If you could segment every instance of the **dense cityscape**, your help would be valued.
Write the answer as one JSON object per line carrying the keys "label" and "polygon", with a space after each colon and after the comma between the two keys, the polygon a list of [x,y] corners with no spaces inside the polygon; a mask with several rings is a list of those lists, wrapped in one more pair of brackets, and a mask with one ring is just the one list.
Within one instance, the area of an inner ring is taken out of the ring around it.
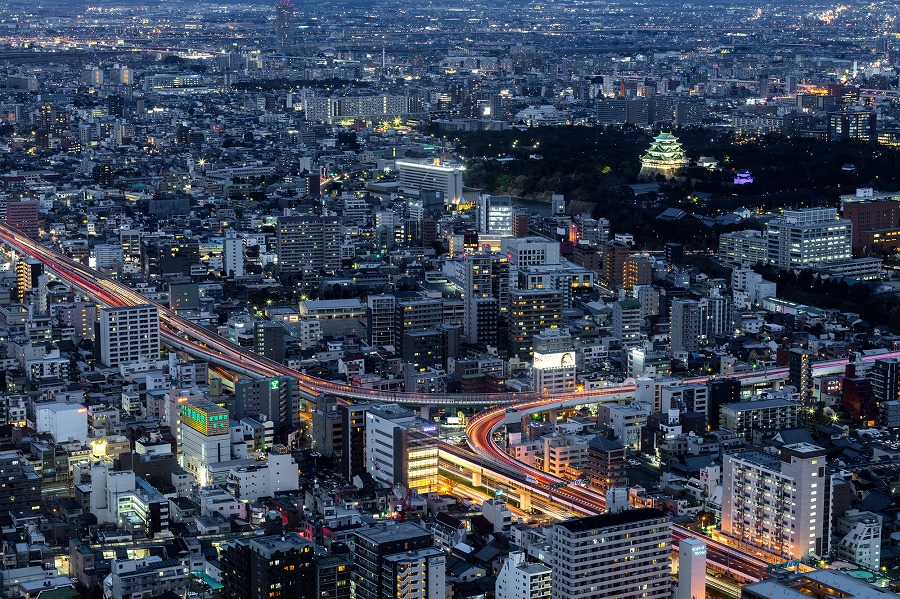
{"label": "dense cityscape", "polygon": [[896,597],[900,587],[900,26],[898,4],[603,2],[337,2],[62,2],[0,4],[0,597],[32,599],[815,599]]}

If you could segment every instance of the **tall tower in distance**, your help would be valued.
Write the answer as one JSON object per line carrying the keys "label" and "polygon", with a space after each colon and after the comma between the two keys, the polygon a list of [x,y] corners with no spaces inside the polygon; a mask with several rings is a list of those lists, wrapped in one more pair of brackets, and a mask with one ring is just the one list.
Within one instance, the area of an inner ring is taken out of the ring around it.
{"label": "tall tower in distance", "polygon": [[294,18],[294,5],[288,0],[279,0],[275,5],[275,23],[276,53],[280,55],[289,55],[293,53],[295,41]]}

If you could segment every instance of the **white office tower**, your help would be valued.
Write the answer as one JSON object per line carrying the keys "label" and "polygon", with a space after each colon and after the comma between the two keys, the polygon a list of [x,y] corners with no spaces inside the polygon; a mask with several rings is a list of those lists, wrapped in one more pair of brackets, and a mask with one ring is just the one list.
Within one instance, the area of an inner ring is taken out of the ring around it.
{"label": "white office tower", "polygon": [[456,205],[460,203],[463,194],[462,167],[457,165],[440,164],[439,162],[419,162],[407,160],[397,160],[396,165],[399,172],[398,179],[401,190],[416,194],[422,190],[443,192],[446,205]]}
{"label": "white office tower", "polygon": [[509,268],[510,288],[517,288],[519,271],[531,266],[560,265],[560,247],[558,242],[541,237],[532,237],[514,238],[510,237],[501,239],[501,253],[505,253],[509,260]]}
{"label": "white office tower", "polygon": [[828,555],[830,528],[828,518],[831,499],[830,477],[825,472],[825,449],[804,442],[783,446],[780,457],[755,450],[750,450],[724,456],[721,530],[723,534],[786,559],[802,559],[812,555],[823,556]]}
{"label": "white office tower", "polygon": [[130,307],[114,308],[104,308],[99,311],[99,345],[97,352],[101,363],[106,366],[117,366],[124,362],[137,362],[143,360],[155,361],[159,359],[160,347],[159,316],[157,307],[145,304]]}
{"label": "white office tower", "polygon": [[224,265],[227,276],[239,277],[244,275],[244,242],[242,238],[236,236],[230,229],[226,234],[223,245],[224,255]]}
{"label": "white office tower", "polygon": [[567,520],[552,526],[548,535],[550,557],[552,570],[551,595],[552,599],[670,599],[672,584],[670,572],[671,537],[670,518],[659,509],[645,508]]}
{"label": "white office tower", "polygon": [[512,234],[512,208],[510,196],[489,195],[485,194],[480,196],[476,203],[477,226],[479,233],[507,236]]}
{"label": "white office tower", "polygon": [[567,329],[545,329],[532,338],[534,353],[532,372],[532,377],[534,389],[543,393],[554,393],[574,390],[576,382],[576,368],[574,342]]}
{"label": "white office tower", "polygon": [[497,577],[495,593],[496,599],[549,599],[551,594],[551,569],[544,564],[527,562],[525,552],[511,552],[503,564]]}
{"label": "white office tower", "polygon": [[229,412],[204,397],[193,397],[180,404],[180,431],[179,446],[181,450],[181,464],[184,469],[193,474],[200,486],[206,486],[212,482],[209,473],[210,465],[231,460],[231,438],[229,422]]}
{"label": "white office tower", "polygon": [[678,586],[675,595],[675,599],[705,599],[707,550],[706,543],[698,539],[687,538],[679,542]]}
{"label": "white office tower", "polygon": [[782,269],[805,268],[825,263],[850,259],[852,255],[852,221],[838,219],[836,208],[811,208],[799,210],[785,210],[781,218],[770,221],[767,225],[767,252],[768,262]]}

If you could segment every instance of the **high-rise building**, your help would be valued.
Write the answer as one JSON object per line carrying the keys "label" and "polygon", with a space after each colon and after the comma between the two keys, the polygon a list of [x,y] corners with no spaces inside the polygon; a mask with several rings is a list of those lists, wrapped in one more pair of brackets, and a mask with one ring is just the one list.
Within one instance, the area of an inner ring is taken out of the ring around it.
{"label": "high-rise building", "polygon": [[891,359],[879,359],[874,362],[869,372],[869,376],[871,380],[873,391],[878,402],[895,401],[900,399],[900,359],[893,358]]}
{"label": "high-rise building", "polygon": [[781,218],[770,221],[767,225],[767,261],[780,269],[806,268],[849,259],[852,255],[852,232],[853,226],[851,221],[838,219],[836,208],[810,208],[798,210],[785,210]]}
{"label": "high-rise building", "polygon": [[685,299],[676,299],[671,302],[671,350],[673,355],[680,352],[691,352],[698,351],[701,346],[701,323],[700,304],[697,300]]}
{"label": "high-rise building", "polygon": [[366,446],[366,413],[370,404],[344,404],[337,407],[341,415],[342,441],[339,464],[341,474],[349,480],[367,471],[365,450]]}
{"label": "high-rise building", "polygon": [[626,299],[614,303],[612,311],[612,328],[611,330],[613,337],[620,339],[624,347],[630,347],[638,345],[641,340],[641,327],[643,323],[643,319],[641,313],[641,304],[638,300]]}
{"label": "high-rise building", "polygon": [[507,236],[512,235],[512,209],[511,198],[507,196],[489,195],[485,194],[480,196],[476,202],[477,227],[479,232],[492,235],[500,235]]}
{"label": "high-rise building", "polygon": [[15,300],[19,302],[23,302],[27,293],[38,286],[39,277],[44,273],[44,265],[39,261],[29,258],[21,258],[16,264],[16,275]]}
{"label": "high-rise building", "polygon": [[395,310],[393,322],[394,328],[394,344],[398,353],[403,354],[406,334],[430,330],[442,324],[444,320],[442,300],[433,298],[418,298],[410,300],[399,301],[395,303]]}
{"label": "high-rise building", "polygon": [[812,400],[813,384],[812,366],[813,354],[805,349],[799,348],[792,348],[789,353],[789,383],[796,388],[799,395],[800,402],[805,404]]}
{"label": "high-rise building", "polygon": [[399,484],[408,489],[413,489],[423,494],[438,490],[438,426],[435,422],[421,418],[413,411],[395,404],[385,404],[377,406],[370,406],[366,413],[365,444],[366,466],[369,472],[377,481],[391,487]]}
{"label": "high-rise building", "polygon": [[290,598],[305,599],[317,599],[314,563],[314,545],[296,533],[283,534],[230,541],[219,548],[219,555],[222,567],[222,583],[226,596],[250,599]]}
{"label": "high-rise building", "polygon": [[566,329],[546,329],[533,337],[533,351],[532,378],[534,389],[543,393],[554,393],[574,390],[576,383],[576,368],[574,340]]}
{"label": "high-rise building", "polygon": [[234,418],[239,419],[246,417],[258,418],[263,415],[274,423],[274,430],[276,434],[281,434],[298,424],[301,410],[299,391],[295,379],[288,377],[275,377],[262,379],[240,379],[235,383],[234,402]]}
{"label": "high-rise building", "polygon": [[[402,585],[402,589],[398,589],[397,578],[393,575],[395,562],[387,559],[391,556],[401,556],[410,552],[414,554],[421,550],[430,550],[435,547],[432,533],[420,525],[408,522],[381,524],[370,528],[358,529],[355,533],[353,547],[355,592],[358,599],[399,599],[406,596],[399,591],[410,591],[406,584]],[[429,585],[421,579],[416,586],[416,597],[423,597],[422,592]],[[441,599],[429,593],[425,596],[429,599]],[[430,565],[425,566],[430,572]],[[429,556],[425,561],[435,556]],[[436,569],[434,575],[438,576]]]}
{"label": "high-rise building", "polygon": [[210,483],[209,466],[213,464],[231,460],[231,440],[229,422],[229,411],[202,397],[193,397],[188,399],[180,406],[180,434],[181,464],[184,469],[195,476],[201,487]]}
{"label": "high-rise building", "polygon": [[825,469],[826,453],[823,448],[805,443],[797,443],[782,447],[780,457],[755,450],[751,450],[725,455],[723,462],[723,487],[721,527],[723,534],[787,559],[803,559],[812,555],[823,556],[828,554],[830,541],[831,480]]}
{"label": "high-rise building", "polygon": [[758,263],[766,263],[768,259],[768,238],[762,231],[749,229],[747,230],[724,233],[719,237],[719,246],[718,255],[721,260],[748,266],[752,266]]}
{"label": "high-rise building", "polygon": [[689,538],[679,541],[678,584],[675,595],[675,599],[705,599],[706,595],[707,558],[706,553],[706,543],[700,539]]}
{"label": "high-rise building", "polygon": [[497,576],[495,595],[496,599],[550,599],[551,593],[551,569],[543,563],[528,563],[525,553],[517,551],[510,553],[504,562]]}
{"label": "high-rise building", "polygon": [[276,229],[276,247],[279,269],[283,272],[299,272],[308,264],[316,271],[334,272],[341,267],[341,247],[344,241],[344,233],[341,221],[338,217],[291,216],[279,218]]}
{"label": "high-rise building", "polygon": [[294,53],[295,45],[294,12],[294,4],[287,0],[280,0],[275,5],[275,23],[276,53],[280,55],[290,55]]}
{"label": "high-rise building", "polygon": [[262,320],[254,322],[254,351],[258,354],[282,364],[285,360],[286,348],[285,338],[286,332],[284,326],[280,323],[271,321]]}
{"label": "high-rise building", "polygon": [[368,341],[370,345],[378,347],[395,346],[395,334],[394,325],[396,297],[390,294],[382,295],[368,295],[367,300],[367,325]]}
{"label": "high-rise building", "polygon": [[5,208],[6,210],[5,221],[7,225],[16,229],[32,239],[37,239],[39,235],[39,201],[30,199],[22,199],[14,201],[5,201]]}
{"label": "high-rise building", "polygon": [[509,351],[510,356],[517,356],[523,360],[531,360],[533,351],[533,337],[548,328],[558,328],[562,322],[563,300],[563,293],[555,290],[533,289],[516,289],[510,291],[510,306],[508,319]]}
{"label": "high-rise building", "polygon": [[875,199],[864,194],[861,198],[842,199],[842,218],[850,221],[853,225],[852,250],[855,255],[865,255],[877,252],[885,252],[900,246],[900,201],[892,198],[883,198]]}
{"label": "high-rise building", "polygon": [[31,509],[40,504],[41,496],[41,479],[30,462],[22,452],[8,450],[0,452],[0,474],[3,478],[4,483],[0,490],[0,510],[5,511],[22,509]]}
{"label": "high-rise building", "polygon": [[558,242],[541,237],[530,237],[505,238],[501,240],[501,254],[506,254],[509,262],[510,289],[518,285],[519,271],[531,266],[560,265],[560,248]]}
{"label": "high-rise building", "polygon": [[877,133],[876,129],[877,119],[875,112],[868,110],[858,111],[840,111],[828,113],[828,124],[827,137],[829,142],[847,141],[870,142],[874,143],[877,139]]}
{"label": "high-rise building", "polygon": [[101,363],[107,366],[115,366],[127,362],[136,362],[142,360],[158,361],[160,352],[160,326],[158,308],[148,303],[129,307],[113,308],[101,308],[99,315],[99,321],[96,325],[95,334],[95,354]]}
{"label": "high-rise building", "polygon": [[314,597],[332,599],[350,599],[352,595],[352,560],[350,554],[331,554],[333,555],[318,556],[314,559],[315,581],[315,593]]}
{"label": "high-rise building", "polygon": [[661,511],[651,508],[647,508],[566,520],[551,527],[548,541],[552,571],[551,596],[555,599],[606,599],[614,597],[618,599],[670,599],[672,583],[670,573],[671,535],[671,522],[669,517]]}
{"label": "high-rise building", "polygon": [[224,268],[225,272],[228,277],[239,277],[244,276],[244,240],[238,237],[229,231],[226,235],[223,244],[223,254]]}
{"label": "high-rise building", "polygon": [[740,399],[741,384],[739,379],[726,378],[724,379],[711,379],[707,382],[708,394],[708,424],[717,429],[720,421],[720,410],[722,405],[730,403],[737,403]]}
{"label": "high-rise building", "polygon": [[588,442],[588,457],[586,473],[590,480],[591,487],[601,493],[606,493],[609,489],[627,486],[626,458],[626,449],[624,444],[620,441],[597,436]]}
{"label": "high-rise building", "polygon": [[456,205],[460,203],[463,193],[462,168],[455,165],[404,160],[396,160],[396,166],[399,172],[398,179],[401,190],[415,194],[423,190],[428,191],[437,191],[443,194],[445,203],[449,205]]}
{"label": "high-rise building", "polygon": [[617,241],[611,241],[606,243],[604,250],[603,273],[608,284],[615,287],[620,287],[624,284],[626,272],[625,267],[628,257],[635,251],[631,245]]}
{"label": "high-rise building", "polygon": [[720,428],[728,429],[738,436],[750,439],[754,430],[758,430],[775,432],[795,428],[798,424],[800,406],[798,402],[783,398],[777,398],[765,399],[757,398],[752,401],[747,401],[721,405],[719,409],[719,423]]}

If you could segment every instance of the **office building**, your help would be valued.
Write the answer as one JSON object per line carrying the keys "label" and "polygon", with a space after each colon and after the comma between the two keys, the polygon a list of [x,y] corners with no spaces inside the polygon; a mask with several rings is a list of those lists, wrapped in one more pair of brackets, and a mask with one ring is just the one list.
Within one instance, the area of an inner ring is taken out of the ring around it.
{"label": "office building", "polygon": [[341,250],[344,240],[343,226],[340,219],[335,217],[299,216],[279,217],[276,228],[276,248],[279,270],[286,273],[301,272],[306,265],[316,271],[334,272],[341,267]]}
{"label": "office building", "polygon": [[567,520],[553,525],[548,536],[550,560],[552,569],[551,596],[555,599],[607,599],[613,597],[620,599],[670,599],[672,584],[670,572],[671,536],[669,517],[653,507]]}
{"label": "office building", "polygon": [[525,553],[518,551],[510,553],[504,561],[496,580],[495,599],[550,599],[552,571],[548,566],[542,563],[528,563]]}
{"label": "office building", "polygon": [[25,235],[36,240],[39,236],[39,204],[38,200],[30,199],[11,200],[5,201],[5,221],[7,225],[18,230]]}
{"label": "office building", "polygon": [[771,575],[766,580],[746,585],[741,588],[741,599],[830,599],[836,597],[842,597],[856,599],[889,599],[897,595],[888,589],[879,588],[848,573],[831,569],[816,569],[805,573],[779,572]]}
{"label": "office building", "polygon": [[252,465],[235,467],[229,471],[226,482],[226,489],[240,501],[254,501],[261,497],[272,497],[279,492],[299,491],[298,465],[285,446],[279,445],[271,448],[265,462],[258,461]]}
{"label": "office building", "polygon": [[768,239],[762,230],[747,230],[724,233],[719,236],[718,256],[721,260],[747,266],[752,266],[758,263],[765,263],[769,260],[768,249]]}
{"label": "office building", "polygon": [[295,46],[294,5],[290,0],[280,0],[275,5],[275,25],[276,53],[280,55],[289,55],[293,54]]}
{"label": "office building", "polygon": [[519,271],[534,266],[556,265],[560,264],[560,247],[558,242],[541,237],[531,236],[527,237],[507,238],[501,239],[501,254],[505,254],[508,258],[508,263],[510,283],[510,288],[517,286],[519,278]]}
{"label": "office building", "polygon": [[284,363],[286,355],[286,346],[285,337],[287,333],[284,326],[278,322],[261,320],[253,322],[254,346],[254,351],[258,354],[279,363]]}
{"label": "office building", "polygon": [[396,304],[396,296],[389,294],[381,295],[368,295],[366,306],[366,319],[368,339],[369,344],[376,347],[395,346],[395,334],[394,323]]}
{"label": "office building", "polygon": [[872,189],[865,189],[856,191],[863,194],[848,199],[842,198],[842,218],[848,220],[852,223],[852,248],[854,255],[867,255],[875,253],[884,253],[900,246],[900,201],[893,198],[882,198],[876,199],[871,196]]}
{"label": "office building", "polygon": [[640,344],[642,336],[641,329],[643,322],[641,311],[641,302],[631,299],[625,299],[614,303],[612,306],[612,326],[611,331],[613,336],[621,341],[624,348],[633,347]]}
{"label": "office building", "polygon": [[314,564],[314,545],[294,532],[280,535],[275,535],[229,541],[218,548],[225,596],[246,599],[294,598],[301,599],[320,599],[315,593],[316,587]]}
{"label": "office building", "polygon": [[866,110],[858,111],[841,111],[828,113],[827,130],[827,138],[829,142],[849,141],[873,143],[877,141],[877,133],[876,129],[877,117],[874,111]]}
{"label": "office building", "polygon": [[877,402],[883,402],[900,400],[900,359],[894,358],[889,359],[879,359],[874,362],[871,367],[868,374]]}
{"label": "office building", "polygon": [[257,418],[261,416],[273,422],[274,430],[277,435],[282,434],[298,424],[301,408],[299,390],[295,379],[287,377],[275,377],[262,379],[240,379],[235,383],[234,402],[234,416],[237,420],[247,417]]}
{"label": "office building", "polygon": [[395,404],[385,404],[378,406],[372,406],[366,411],[365,442],[366,467],[369,473],[380,483],[392,488],[398,484],[408,489],[413,489],[422,494],[438,490],[438,426],[435,422],[421,418],[413,411]]}
{"label": "office building", "polygon": [[792,348],[789,353],[789,375],[788,382],[797,390],[799,402],[806,404],[812,400],[813,382],[812,368],[813,354],[805,349],[799,348]]}
{"label": "office building", "polygon": [[22,452],[18,451],[9,450],[0,452],[0,474],[5,482],[0,489],[0,511],[18,510],[22,509],[29,510],[39,508],[41,501],[41,480],[34,467]]}
{"label": "office building", "polygon": [[750,440],[754,430],[770,431],[774,432],[794,428],[798,425],[800,403],[788,399],[775,398],[724,404],[719,407],[720,420],[718,424],[720,428],[725,428],[740,436]]}
{"label": "office building", "polygon": [[544,393],[554,393],[574,390],[576,383],[576,368],[574,340],[566,329],[546,329],[532,338],[533,351],[532,378],[534,389]]}
{"label": "office building", "polygon": [[706,553],[706,543],[701,540],[687,537],[679,542],[678,582],[675,594],[675,599],[705,599],[706,595],[707,560]]}
{"label": "office building", "polygon": [[366,446],[366,413],[371,404],[343,404],[338,406],[341,418],[342,440],[339,461],[340,473],[349,480],[353,480],[354,477],[367,471],[365,450]]}
{"label": "office building", "polygon": [[483,194],[476,201],[476,225],[479,233],[494,235],[508,236],[512,235],[512,209],[511,198],[507,196],[491,195]]}
{"label": "office building", "polygon": [[200,257],[199,242],[193,239],[164,237],[141,237],[140,242],[140,262],[142,273],[149,276],[178,275],[190,275],[193,266],[200,264]]}
{"label": "office building", "polygon": [[687,299],[676,299],[671,302],[671,351],[673,355],[683,352],[697,352],[701,347],[701,313],[699,301]]}
{"label": "office building", "polygon": [[626,449],[624,444],[620,441],[597,436],[590,440],[587,445],[588,454],[587,465],[585,472],[590,481],[591,487],[604,495],[609,489],[620,487],[627,487],[626,456]]}
{"label": "office building", "polygon": [[708,406],[707,411],[708,419],[708,424],[714,429],[718,428],[720,420],[720,410],[722,405],[732,403],[737,403],[740,399],[741,385],[740,380],[732,378],[726,378],[722,379],[712,379],[706,382],[708,391],[707,400]]}
{"label": "office building", "polygon": [[422,191],[435,191],[443,194],[444,200],[447,205],[456,205],[460,203],[463,195],[462,167],[455,165],[404,160],[397,160],[395,164],[398,171],[398,181],[402,191],[415,195]]}
{"label": "office building", "polygon": [[160,348],[160,323],[157,306],[142,304],[134,306],[117,308],[100,308],[99,319],[95,329],[95,355],[103,365],[111,367],[130,362],[159,360]]}
{"label": "office building", "polygon": [[780,457],[752,449],[723,457],[723,488],[721,525],[722,533],[745,543],[786,559],[803,559],[812,555],[821,556],[828,555],[830,542],[831,476],[825,473],[826,451],[822,448],[805,442],[782,446]]}
{"label": "office building", "polygon": [[202,397],[191,397],[180,405],[180,432],[181,464],[184,469],[195,476],[201,487],[210,484],[209,465],[231,460],[231,440],[229,422],[229,411]]}
{"label": "office building", "polygon": [[852,223],[848,220],[838,220],[836,208],[811,208],[798,210],[785,210],[781,218],[770,221],[767,225],[767,262],[781,269],[800,268],[808,268],[850,259],[852,255]]}
{"label": "office building", "polygon": [[[406,596],[397,591],[407,591],[407,585],[398,590],[395,576],[388,576],[393,574],[397,562],[387,559],[393,556],[402,556],[410,552],[433,549],[434,543],[433,536],[430,531],[420,525],[408,522],[400,523],[385,523],[368,528],[360,529],[355,532],[353,545],[354,571],[354,584],[357,599],[399,599]],[[429,586],[422,578],[426,572],[418,571],[419,581],[409,581],[416,584],[416,597],[421,597],[421,590]],[[441,599],[428,593],[428,599]],[[426,565],[425,569],[430,572],[430,565]],[[435,556],[427,556],[424,562]],[[439,576],[435,568],[434,576]]]}
{"label": "office building", "polygon": [[548,328],[559,328],[562,322],[563,300],[563,293],[553,290],[531,289],[516,289],[510,291],[510,306],[508,319],[509,351],[510,357],[517,356],[522,360],[530,361],[533,353],[533,337]]}
{"label": "office building", "polygon": [[395,309],[393,321],[394,331],[394,343],[396,351],[402,355],[404,351],[405,335],[409,333],[413,333],[431,330],[444,323],[443,303],[440,299],[428,298],[418,298],[416,299],[399,301],[395,302]]}
{"label": "office building", "polygon": [[141,559],[113,559],[110,565],[111,573],[103,580],[103,595],[105,599],[131,599],[135,597],[149,597],[160,596],[168,592],[183,597],[187,590],[187,570],[180,560],[172,559],[163,559],[158,556],[149,556]]}
{"label": "office building", "polygon": [[223,242],[223,256],[224,270],[227,277],[239,277],[244,276],[245,272],[244,267],[244,240],[230,232],[227,232]]}

